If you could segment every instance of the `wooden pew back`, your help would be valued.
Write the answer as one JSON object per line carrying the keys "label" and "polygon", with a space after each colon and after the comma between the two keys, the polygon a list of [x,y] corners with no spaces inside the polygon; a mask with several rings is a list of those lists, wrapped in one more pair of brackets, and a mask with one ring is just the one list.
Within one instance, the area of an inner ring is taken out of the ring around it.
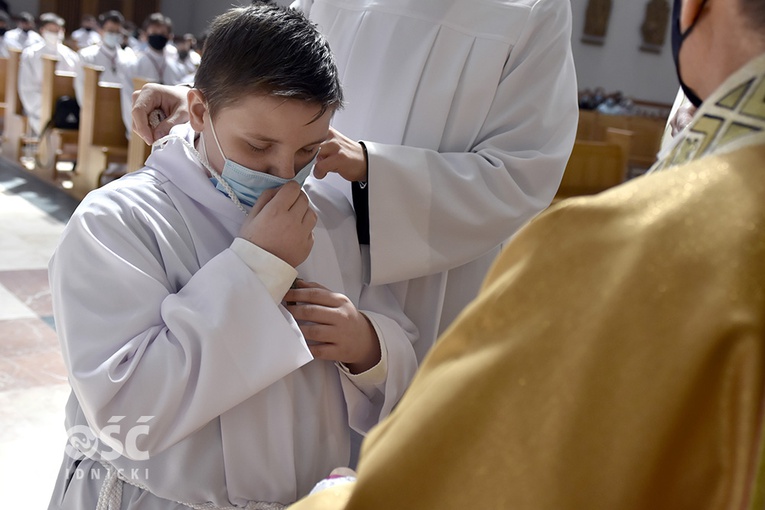
{"label": "wooden pew back", "polygon": [[6,98],[7,76],[8,68],[8,58],[0,58],[0,104],[4,110],[5,106]]}
{"label": "wooden pew back", "polygon": [[78,162],[75,174],[72,179],[73,183],[72,194],[80,198],[99,185],[99,175],[112,163],[125,163],[128,144],[121,115],[121,86],[112,84],[98,83],[102,68],[86,65],[83,68],[83,88],[78,141]]}
{"label": "wooden pew back", "polygon": [[579,122],[576,139],[586,141],[607,141],[607,133],[609,129],[628,131],[632,132],[628,161],[629,165],[638,168],[647,169],[655,162],[660,146],[662,136],[664,132],[665,121],[659,118],[630,115],[609,115],[590,110],[579,110]]}
{"label": "wooden pew back", "polygon": [[560,199],[574,196],[595,194],[624,182],[626,175],[626,159],[622,148],[616,144],[603,142],[577,140],[575,144],[572,153],[565,170],[556,198]]}
{"label": "wooden pew back", "polygon": [[74,83],[75,73],[55,70],[57,61],[56,57],[42,56],[43,68],[43,74],[41,98],[40,124],[41,130],[46,125],[53,115],[57,99],[63,96],[75,97]]}
{"label": "wooden pew back", "polygon": [[9,55],[7,65],[5,80],[5,104],[3,137],[2,150],[5,157],[14,161],[18,161],[20,154],[21,139],[25,135],[27,126],[27,120],[23,113],[23,109],[18,94],[18,81],[21,51],[15,49],[9,48]]}
{"label": "wooden pew back", "polygon": [[[57,165],[58,161],[68,161],[73,162],[77,160],[77,143],[78,131],[74,129],[59,129],[54,127],[48,138],[41,139],[38,148],[39,175],[44,178],[55,182],[58,178]],[[56,71],[57,58],[50,56],[42,56],[42,63],[43,68],[41,94],[40,127],[43,131],[54,114],[57,100],[64,96],[75,98],[74,82],[75,72]]]}

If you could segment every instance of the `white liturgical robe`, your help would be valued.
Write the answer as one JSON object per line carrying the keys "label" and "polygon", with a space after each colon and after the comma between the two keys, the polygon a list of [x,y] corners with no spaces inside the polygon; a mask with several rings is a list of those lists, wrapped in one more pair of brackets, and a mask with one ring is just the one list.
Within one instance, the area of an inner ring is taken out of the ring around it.
{"label": "white liturgical robe", "polygon": [[[351,206],[339,191],[313,178],[304,187],[318,216],[313,251],[297,269],[236,236],[245,216],[229,199],[215,188],[193,151],[173,137],[156,146],[145,167],[89,194],[71,218],[49,267],[56,323],[73,393],[67,408],[67,426],[71,439],[50,508],[74,509],[93,508],[105,478],[95,475],[101,467],[97,458],[120,470],[124,479],[121,508],[177,509],[176,502],[225,506],[256,501],[288,503],[304,495],[333,468],[348,464],[351,428],[364,433],[391,410],[407,386],[417,367],[412,343],[417,334],[388,288],[362,283],[362,264]],[[279,302],[296,275],[347,295],[371,322],[380,339],[383,358],[375,368],[353,376],[341,364],[313,359],[294,319]],[[193,134],[187,123],[172,130],[191,143]],[[98,443],[80,438],[89,427],[101,435]],[[123,451],[123,456],[111,455],[109,447]]]}
{"label": "white liturgical robe", "polygon": [[[396,284],[396,295],[420,330],[417,352],[422,356],[435,339],[475,295],[501,243],[552,202],[574,142],[578,116],[577,86],[571,47],[571,8],[569,0],[315,0],[300,0],[292,5],[305,9],[327,38],[335,55],[346,98],[346,107],[335,115],[332,126],[351,139],[363,141],[368,149],[368,181],[370,228],[371,282]],[[339,177],[329,174],[336,185],[349,188]]]}

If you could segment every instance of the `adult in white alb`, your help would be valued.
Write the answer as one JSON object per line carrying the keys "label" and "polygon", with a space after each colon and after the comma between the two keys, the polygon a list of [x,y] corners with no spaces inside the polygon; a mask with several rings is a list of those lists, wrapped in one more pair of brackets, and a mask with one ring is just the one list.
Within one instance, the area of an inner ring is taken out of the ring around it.
{"label": "adult in white alb", "polygon": [[[316,172],[337,171],[349,180],[368,182],[363,192],[357,185],[355,207],[363,231],[368,197],[371,282],[396,284],[398,296],[425,339],[434,340],[475,296],[499,245],[550,203],[556,192],[574,141],[578,117],[577,87],[571,48],[571,8],[568,0],[303,0],[298,2],[328,39],[336,58],[349,105],[333,119],[333,127],[346,137],[339,137],[340,157],[331,157],[334,147],[325,146]],[[345,154],[362,153],[355,140],[363,141],[367,165],[356,171],[345,160]],[[420,355],[428,342],[421,342]]]}
{"label": "adult in white alb", "polygon": [[[132,73],[132,68],[136,62],[136,56],[131,48],[120,48],[123,37],[124,18],[120,12],[112,10],[101,14],[98,19],[98,30],[101,37],[101,42],[87,47],[79,51],[79,62],[76,69],[75,88],[78,102],[82,104],[83,83],[84,77],[82,70],[83,65],[97,66],[103,68],[98,81],[123,86],[128,82]],[[123,119],[130,117],[130,105],[122,104],[122,113]],[[130,126],[126,125],[128,131]],[[132,86],[129,91],[132,93]]]}
{"label": "adult in white alb", "polygon": [[[309,180],[301,190],[343,94],[329,47],[311,23],[298,11],[257,3],[250,7],[233,9],[215,19],[194,89],[189,90],[192,119],[156,145],[145,167],[88,194],[70,220],[49,266],[56,325],[73,393],[66,410],[70,439],[50,506],[51,510],[96,509],[151,510],[261,508],[250,503],[289,503],[303,496],[334,467],[351,462],[351,430],[364,433],[390,412],[407,387],[417,367],[413,345],[418,333],[386,286],[366,286],[352,208],[341,192],[321,181]],[[245,44],[251,51],[235,51]]]}
{"label": "adult in white alb", "polygon": [[80,50],[87,47],[101,42],[101,35],[98,30],[98,23],[96,17],[90,14],[87,14],[82,17],[81,26],[72,32],[71,37],[77,46],[78,50]]}
{"label": "adult in white alb", "polygon": [[14,29],[7,31],[4,35],[5,44],[10,48],[22,50],[29,46],[36,44],[43,41],[42,36],[35,31],[35,21],[34,16],[27,12],[22,12],[15,16],[17,25]]}
{"label": "adult in white alb", "polygon": [[33,132],[39,134],[44,126],[40,126],[41,118],[43,65],[42,60],[44,56],[50,56],[57,59],[56,70],[74,72],[79,58],[75,52],[63,44],[64,36],[64,19],[53,13],[45,13],[40,16],[40,31],[44,40],[26,48],[22,53],[19,66],[18,87],[18,92],[24,111]]}
{"label": "adult in white alb", "polygon": [[[300,4],[328,39],[337,61],[348,104],[333,120],[334,136],[322,149],[314,174],[338,170],[347,180],[367,182],[365,189],[355,184],[354,203],[359,225],[360,241],[369,243],[372,283],[392,283],[406,312],[419,328],[418,356],[422,357],[435,339],[475,295],[501,244],[536,214],[548,206],[557,189],[575,138],[578,116],[577,86],[571,49],[571,6],[567,0],[319,0]],[[138,134],[149,140],[165,134],[173,124],[184,120],[183,91],[154,86],[145,88],[136,99],[133,116]],[[147,115],[155,108],[164,108],[169,117],[154,131],[148,127]],[[335,176],[334,183],[350,194],[350,186]],[[367,155],[356,140],[363,140]]]}

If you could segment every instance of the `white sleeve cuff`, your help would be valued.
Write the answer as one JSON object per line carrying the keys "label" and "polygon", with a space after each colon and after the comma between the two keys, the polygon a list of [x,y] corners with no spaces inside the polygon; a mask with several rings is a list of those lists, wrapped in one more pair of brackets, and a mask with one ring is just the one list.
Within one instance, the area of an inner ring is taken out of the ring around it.
{"label": "white sleeve cuff", "polygon": [[298,274],[297,270],[285,261],[243,238],[236,237],[231,246],[232,251],[251,269],[262,282],[276,303],[280,302],[293,283]]}
{"label": "white sleeve cuff", "polygon": [[375,330],[379,343],[381,355],[380,361],[373,367],[359,374],[352,374],[345,364],[338,362],[337,364],[345,375],[358,387],[361,389],[365,387],[375,387],[384,383],[387,377],[387,350],[382,338],[382,333],[372,317],[360,310],[367,317]]}

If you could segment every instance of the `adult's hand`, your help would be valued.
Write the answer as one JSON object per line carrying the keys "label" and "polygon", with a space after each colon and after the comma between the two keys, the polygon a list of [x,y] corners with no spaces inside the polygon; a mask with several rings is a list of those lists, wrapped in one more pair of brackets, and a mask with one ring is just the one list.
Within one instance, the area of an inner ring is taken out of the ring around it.
{"label": "adult's hand", "polygon": [[361,143],[352,140],[331,127],[328,137],[321,147],[313,173],[316,178],[322,179],[331,171],[339,174],[348,181],[367,181],[367,158]]}
{"label": "adult's hand", "polygon": [[[173,126],[187,122],[189,118],[187,94],[189,89],[184,86],[170,86],[151,83],[145,85],[139,90],[133,92],[132,100],[133,104],[132,111],[133,130],[149,145],[168,134]],[[150,126],[150,114],[156,110],[162,111],[165,117],[157,126]]]}

